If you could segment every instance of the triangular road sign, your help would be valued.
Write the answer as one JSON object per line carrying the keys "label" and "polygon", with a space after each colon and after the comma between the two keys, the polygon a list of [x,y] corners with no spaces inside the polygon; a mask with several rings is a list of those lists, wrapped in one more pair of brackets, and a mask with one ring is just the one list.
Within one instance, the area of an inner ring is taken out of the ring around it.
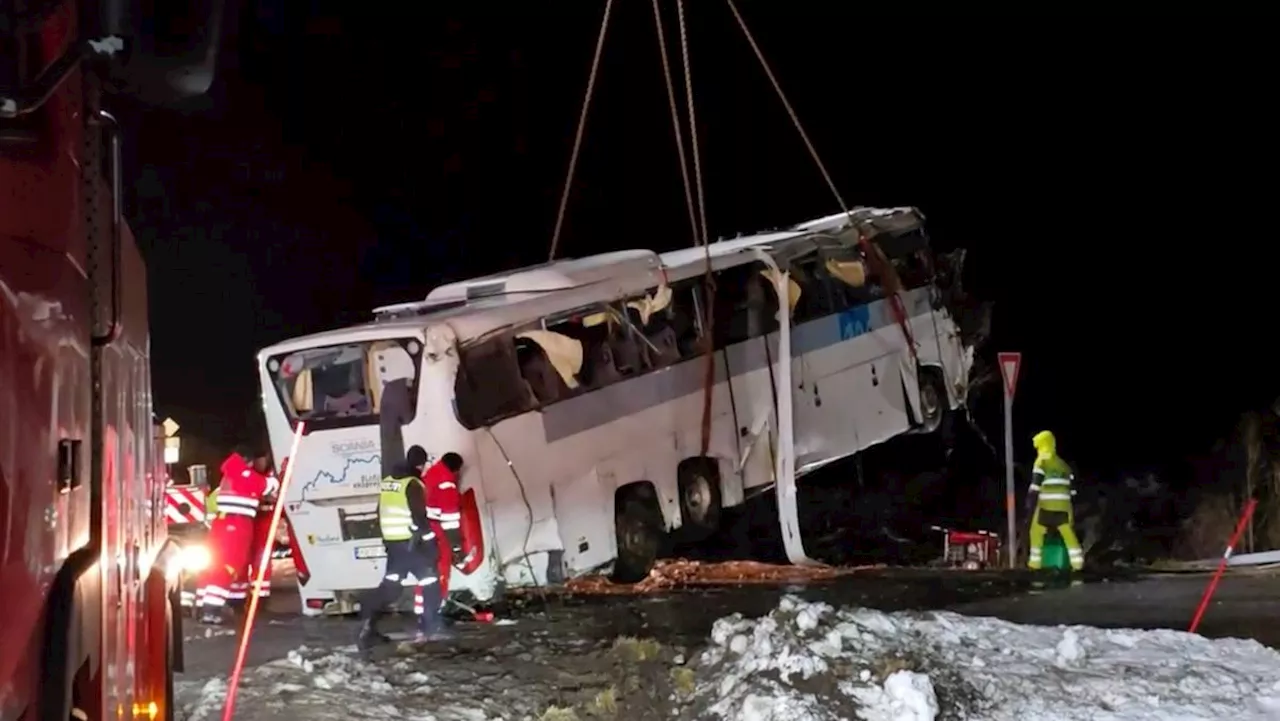
{"label": "triangular road sign", "polygon": [[1004,389],[1007,397],[1012,398],[1015,392],[1021,363],[1021,352],[1000,352],[998,355],[998,362],[1002,378],[1004,382]]}

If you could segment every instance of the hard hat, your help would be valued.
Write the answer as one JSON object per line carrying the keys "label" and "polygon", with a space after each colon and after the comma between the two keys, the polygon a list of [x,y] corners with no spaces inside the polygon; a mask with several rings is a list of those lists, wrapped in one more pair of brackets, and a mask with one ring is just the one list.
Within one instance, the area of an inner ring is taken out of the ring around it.
{"label": "hard hat", "polygon": [[1046,455],[1052,455],[1056,453],[1056,438],[1052,432],[1045,430],[1039,432],[1033,436],[1032,441],[1034,447],[1039,454]]}

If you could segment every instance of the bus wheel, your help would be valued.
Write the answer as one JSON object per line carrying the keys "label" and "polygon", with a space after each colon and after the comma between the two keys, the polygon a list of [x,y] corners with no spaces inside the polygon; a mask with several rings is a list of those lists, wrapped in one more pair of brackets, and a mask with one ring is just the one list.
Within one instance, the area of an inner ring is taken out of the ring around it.
{"label": "bus wheel", "polygon": [[940,376],[931,369],[923,369],[920,374],[919,379],[921,420],[914,432],[921,434],[928,434],[933,433],[941,427],[947,405],[947,397]]}
{"label": "bus wheel", "polygon": [[636,583],[647,577],[657,559],[664,530],[664,523],[661,510],[652,494],[630,493],[619,493],[615,510],[615,525],[617,540],[617,554],[612,579],[616,583]]}
{"label": "bus wheel", "polygon": [[695,459],[682,464],[678,476],[682,530],[686,530],[686,535],[697,536],[693,540],[699,540],[718,530],[722,503],[718,474],[712,464],[700,459]]}

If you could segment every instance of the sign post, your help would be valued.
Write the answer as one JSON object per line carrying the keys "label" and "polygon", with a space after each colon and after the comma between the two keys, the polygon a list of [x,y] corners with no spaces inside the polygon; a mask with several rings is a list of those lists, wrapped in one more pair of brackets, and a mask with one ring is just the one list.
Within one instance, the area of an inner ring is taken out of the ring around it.
{"label": "sign post", "polygon": [[998,362],[1004,385],[1004,432],[1006,483],[1007,549],[1008,565],[1010,569],[1016,568],[1018,550],[1015,505],[1015,483],[1014,479],[1012,406],[1021,363],[1021,352],[999,352]]}
{"label": "sign post", "polygon": [[172,467],[179,461],[180,455],[180,438],[176,435],[180,427],[172,418],[166,418],[162,423],[162,428],[164,435],[164,456],[163,460],[165,464],[168,477],[172,479]]}

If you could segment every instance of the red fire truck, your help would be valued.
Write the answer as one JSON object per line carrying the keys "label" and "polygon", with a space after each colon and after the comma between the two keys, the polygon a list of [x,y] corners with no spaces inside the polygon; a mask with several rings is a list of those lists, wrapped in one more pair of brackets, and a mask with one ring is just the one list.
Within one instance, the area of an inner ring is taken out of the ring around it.
{"label": "red fire truck", "polygon": [[164,470],[153,436],[145,266],[129,228],[122,220],[121,131],[111,111],[114,91],[121,90],[154,101],[203,93],[211,83],[221,16],[218,0],[178,3],[182,17],[155,16],[165,4],[126,0],[12,0],[0,3],[0,607],[0,720],[138,719],[172,718],[172,672],[182,663],[177,593],[183,556],[164,534]]}

